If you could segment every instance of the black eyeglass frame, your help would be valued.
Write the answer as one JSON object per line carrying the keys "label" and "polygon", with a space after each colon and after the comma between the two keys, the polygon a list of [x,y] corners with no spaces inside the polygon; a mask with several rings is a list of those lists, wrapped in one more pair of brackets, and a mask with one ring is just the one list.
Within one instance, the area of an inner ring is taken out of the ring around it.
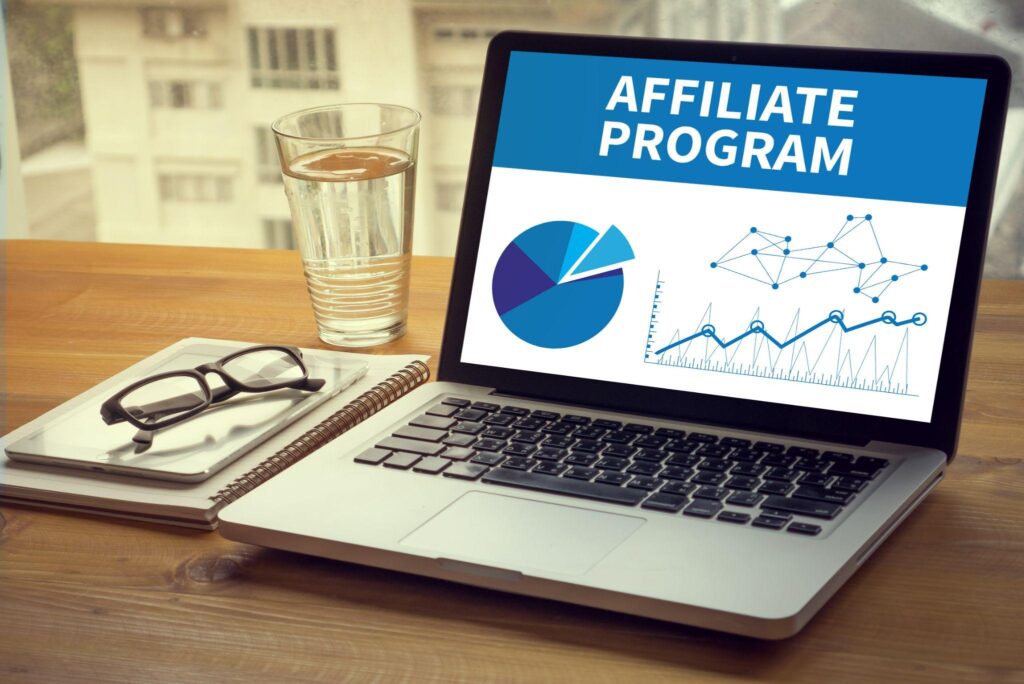
{"label": "black eyeglass frame", "polygon": [[[260,393],[289,388],[314,392],[322,388],[326,382],[322,379],[310,378],[300,350],[295,347],[283,345],[257,345],[236,351],[216,361],[202,364],[194,368],[164,372],[145,377],[124,388],[101,404],[100,413],[104,423],[110,425],[127,422],[144,431],[151,432],[175,425],[191,418],[215,403],[223,402],[242,392]],[[164,412],[173,412],[174,416],[146,424],[121,405],[123,398],[139,388],[156,381],[173,377],[188,377],[196,380],[204,394],[204,403],[182,412],[180,403],[182,399],[194,399],[194,395],[185,395],[148,405],[152,410],[146,415],[152,415]],[[271,384],[254,385],[240,381],[225,370],[224,365],[239,357],[261,351],[280,351],[291,357],[302,371],[302,377]],[[205,376],[212,373],[221,378],[225,387],[212,391]]]}

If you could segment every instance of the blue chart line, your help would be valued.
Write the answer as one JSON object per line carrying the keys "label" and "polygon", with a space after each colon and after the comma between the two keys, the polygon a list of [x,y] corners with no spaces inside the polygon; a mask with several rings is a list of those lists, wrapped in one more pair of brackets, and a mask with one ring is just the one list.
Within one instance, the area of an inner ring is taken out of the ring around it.
{"label": "blue chart line", "polygon": [[856,216],[851,214],[830,240],[821,244],[799,247],[791,235],[781,235],[753,226],[745,235],[717,259],[709,263],[711,268],[731,273],[768,286],[775,291],[787,283],[804,281],[811,276],[839,272],[854,272],[858,275],[851,291],[878,303],[883,294],[902,279],[915,273],[928,271],[928,265],[894,259],[883,250],[879,232],[874,225],[872,215]]}
{"label": "blue chart line", "polygon": [[[902,318],[892,311],[856,322],[848,322],[842,310],[831,310],[826,317],[815,316],[811,324],[801,324],[801,311],[797,311],[788,325],[772,329],[760,319],[760,307],[755,309],[740,333],[731,336],[721,335],[713,322],[713,305],[708,304],[696,325],[683,334],[678,327],[665,337],[660,330],[666,302],[664,284],[659,275],[654,290],[644,356],[645,363],[657,365],[892,394],[913,396],[909,390],[910,362],[910,330],[924,326],[929,318],[922,311]],[[736,321],[735,313],[730,313],[729,320]]]}

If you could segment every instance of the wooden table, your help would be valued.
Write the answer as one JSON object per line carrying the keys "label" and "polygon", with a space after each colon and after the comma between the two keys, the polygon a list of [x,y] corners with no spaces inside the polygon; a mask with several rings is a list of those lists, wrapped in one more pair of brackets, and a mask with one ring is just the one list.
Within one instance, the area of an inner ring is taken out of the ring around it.
{"label": "wooden table", "polygon": [[[0,681],[86,679],[137,681],[325,679],[624,682],[657,680],[714,681],[758,679],[782,681],[1024,681],[1024,282],[992,281],[984,286],[959,457],[945,482],[797,637],[781,643],[763,642],[536,599],[530,599],[225,541],[219,535],[4,506],[0,526]],[[282,342],[319,347],[297,256],[284,252],[7,241],[3,388],[6,432],[141,358],[187,335]],[[417,258],[414,262],[410,332],[380,352],[438,353],[451,265],[449,259]]]}

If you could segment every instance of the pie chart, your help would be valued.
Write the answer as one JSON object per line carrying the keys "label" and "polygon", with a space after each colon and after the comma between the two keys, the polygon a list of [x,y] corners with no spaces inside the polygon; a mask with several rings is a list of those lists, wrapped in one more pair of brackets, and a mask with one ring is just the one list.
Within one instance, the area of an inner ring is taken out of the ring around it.
{"label": "pie chart", "polygon": [[492,295],[497,312],[505,325],[516,337],[534,346],[554,349],[574,346],[593,338],[611,321],[621,301],[624,283],[622,267],[615,267],[635,257],[627,239],[617,227],[611,226],[602,234],[588,226],[570,221],[552,221],[533,226],[520,234],[505,248],[498,260],[492,282]]}

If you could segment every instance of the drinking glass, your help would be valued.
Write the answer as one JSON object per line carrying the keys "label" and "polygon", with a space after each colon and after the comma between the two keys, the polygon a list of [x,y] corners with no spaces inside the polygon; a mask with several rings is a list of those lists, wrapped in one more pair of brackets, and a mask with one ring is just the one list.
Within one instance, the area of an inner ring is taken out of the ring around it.
{"label": "drinking glass", "polygon": [[420,113],[407,107],[387,104],[355,103],[312,108],[285,115],[273,123],[292,220],[320,339],[333,346],[363,347],[385,343],[403,335],[406,329]]}

